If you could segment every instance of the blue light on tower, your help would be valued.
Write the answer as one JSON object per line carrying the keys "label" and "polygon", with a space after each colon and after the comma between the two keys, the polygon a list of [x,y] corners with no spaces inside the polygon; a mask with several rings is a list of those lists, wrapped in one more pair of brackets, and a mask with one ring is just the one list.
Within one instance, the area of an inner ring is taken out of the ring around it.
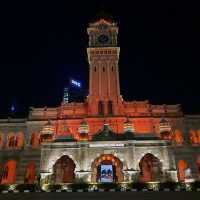
{"label": "blue light on tower", "polygon": [[12,113],[15,112],[16,109],[14,105],[13,106],[12,104],[10,109]]}

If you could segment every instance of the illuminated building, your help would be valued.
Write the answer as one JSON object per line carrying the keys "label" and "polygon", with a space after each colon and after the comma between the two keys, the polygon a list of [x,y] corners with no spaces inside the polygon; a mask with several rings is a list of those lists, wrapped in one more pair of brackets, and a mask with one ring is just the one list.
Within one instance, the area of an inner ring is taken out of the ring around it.
{"label": "illuminated building", "polygon": [[52,108],[32,108],[27,119],[0,119],[0,180],[2,184],[21,183],[34,183],[36,176],[41,175],[41,183],[67,183],[82,180],[89,182],[130,182],[134,181],[145,182],[185,181],[188,177],[196,180],[200,178],[200,116],[196,115],[184,115],[181,109],[180,105],[152,105],[147,100],[143,101],[134,101],[128,102],[123,99],[120,93],[119,73],[118,64],[120,52],[117,41],[118,27],[116,23],[112,21],[104,19],[100,19],[90,24],[87,30],[89,37],[89,44],[87,51],[89,66],[89,93],[85,101],[81,103],[72,102],[68,103],[68,95],[65,96],[66,101],[62,102],[60,106]]}

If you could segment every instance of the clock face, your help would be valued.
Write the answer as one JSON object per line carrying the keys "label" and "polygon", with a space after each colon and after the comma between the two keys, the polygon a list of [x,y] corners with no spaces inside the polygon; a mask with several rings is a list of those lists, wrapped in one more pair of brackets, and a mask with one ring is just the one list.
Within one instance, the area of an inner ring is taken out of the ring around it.
{"label": "clock face", "polygon": [[107,43],[109,39],[110,38],[106,35],[103,34],[98,37],[98,41],[103,44]]}

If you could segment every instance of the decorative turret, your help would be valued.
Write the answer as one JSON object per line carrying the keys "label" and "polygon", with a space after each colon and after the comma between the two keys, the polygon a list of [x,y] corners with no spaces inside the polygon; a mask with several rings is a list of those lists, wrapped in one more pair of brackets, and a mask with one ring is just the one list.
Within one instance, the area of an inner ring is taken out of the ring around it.
{"label": "decorative turret", "polygon": [[160,122],[160,126],[159,124],[160,128],[159,126],[160,130],[160,133],[167,131],[171,131],[171,126],[169,122],[170,121],[165,120],[167,119],[162,118]]}
{"label": "decorative turret", "polygon": [[171,140],[172,138],[171,130],[171,126],[169,122],[170,121],[165,120],[167,119],[162,118],[160,122],[159,129],[160,127],[160,135],[162,139],[167,140]]}
{"label": "decorative turret", "polygon": [[54,139],[53,138],[55,132],[55,128],[53,124],[49,121],[43,126],[43,127],[41,131],[40,137],[40,141],[43,142],[50,142]]}
{"label": "decorative turret", "polygon": [[130,121],[129,120],[128,118],[126,122],[124,122],[124,132],[135,132],[134,124]]}
{"label": "decorative turret", "polygon": [[80,126],[78,130],[78,131],[80,134],[80,140],[88,140],[88,137],[89,127],[87,122],[83,121],[84,122],[81,122]]}

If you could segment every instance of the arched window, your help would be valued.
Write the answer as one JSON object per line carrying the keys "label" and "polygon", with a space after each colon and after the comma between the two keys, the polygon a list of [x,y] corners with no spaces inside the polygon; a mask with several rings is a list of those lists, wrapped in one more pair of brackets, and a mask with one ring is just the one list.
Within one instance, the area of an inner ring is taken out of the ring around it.
{"label": "arched window", "polygon": [[174,141],[176,145],[181,146],[183,143],[184,142],[181,131],[177,129],[176,131],[175,129],[174,137]]}
{"label": "arched window", "polygon": [[189,137],[191,144],[196,145],[194,144],[198,144],[198,139],[196,131],[192,130],[190,130],[189,133]]}
{"label": "arched window", "polygon": [[108,101],[108,114],[112,115],[113,113],[112,101]]}
{"label": "arched window", "polygon": [[35,180],[36,174],[36,167],[34,162],[31,162],[27,165],[24,178],[24,183],[27,184],[33,184]]}
{"label": "arched window", "polygon": [[16,149],[21,149],[23,147],[24,141],[24,134],[21,132],[17,133],[17,134],[15,138],[15,145]]}
{"label": "arched window", "polygon": [[12,133],[10,133],[7,138],[7,147],[10,148],[14,148],[15,146],[15,135]]}
{"label": "arched window", "polygon": [[104,115],[104,106],[102,101],[99,101],[98,106],[98,114],[100,115]]}
{"label": "arched window", "polygon": [[9,160],[4,166],[2,171],[1,184],[14,184],[16,180],[16,161],[14,160]]}
{"label": "arched window", "polygon": [[40,144],[40,138],[39,133],[32,133],[30,141],[30,144],[32,148],[38,148]]}
{"label": "arched window", "polygon": [[186,161],[182,160],[179,160],[178,165],[177,163],[178,173],[178,180],[182,182],[186,181],[185,180],[185,170],[187,169],[187,165]]}

